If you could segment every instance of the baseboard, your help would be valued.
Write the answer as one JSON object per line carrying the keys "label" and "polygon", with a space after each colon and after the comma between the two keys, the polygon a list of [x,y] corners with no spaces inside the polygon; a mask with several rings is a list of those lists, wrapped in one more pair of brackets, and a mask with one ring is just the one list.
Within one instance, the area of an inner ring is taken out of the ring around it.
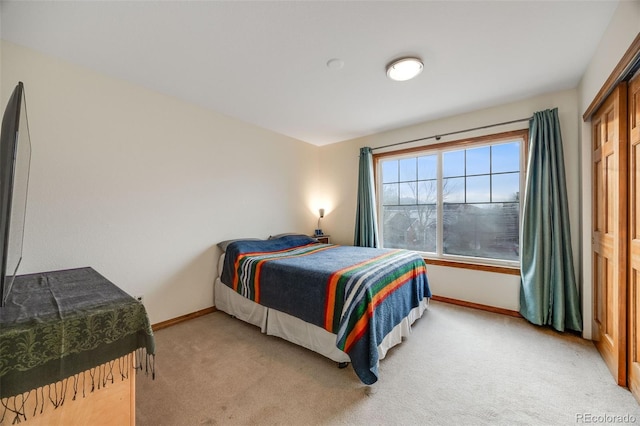
{"label": "baseboard", "polygon": [[460,300],[446,297],[433,295],[432,300],[471,308],[500,314],[515,317],[522,318],[522,316],[519,312],[506,309],[465,301]]}
{"label": "baseboard", "polygon": [[[441,296],[433,295],[432,300],[461,306],[500,314],[509,316],[522,318],[522,316],[519,312],[501,308],[450,298]],[[157,323],[152,325],[152,330],[155,331],[165,328],[218,311],[214,306],[212,306],[195,312]]]}
{"label": "baseboard", "polygon": [[198,317],[212,313],[217,311],[214,305],[211,307],[207,308],[188,314],[154,324],[152,326],[152,330],[155,331],[175,325]]}

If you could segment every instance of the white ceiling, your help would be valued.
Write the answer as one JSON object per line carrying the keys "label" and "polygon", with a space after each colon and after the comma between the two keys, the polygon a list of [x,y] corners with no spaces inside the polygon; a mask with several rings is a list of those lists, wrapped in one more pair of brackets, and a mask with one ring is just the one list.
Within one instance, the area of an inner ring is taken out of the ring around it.
{"label": "white ceiling", "polygon": [[[256,1],[156,1],[48,1],[44,2],[2,1],[0,30],[4,39],[137,84],[319,146],[530,97],[537,94],[576,87],[617,5],[617,1],[475,1]],[[415,54],[425,61],[425,70],[414,80],[397,83],[386,78],[385,65],[395,58]],[[331,69],[325,64],[335,57],[345,62],[342,70]]]}

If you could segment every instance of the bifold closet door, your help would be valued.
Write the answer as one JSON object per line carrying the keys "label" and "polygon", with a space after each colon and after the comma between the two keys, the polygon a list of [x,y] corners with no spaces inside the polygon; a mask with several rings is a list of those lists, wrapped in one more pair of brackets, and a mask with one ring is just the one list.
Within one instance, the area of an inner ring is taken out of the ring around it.
{"label": "bifold closet door", "polygon": [[628,345],[628,386],[636,399],[640,401],[640,261],[640,74],[637,74],[628,84],[628,109],[629,145],[629,274]]}
{"label": "bifold closet door", "polygon": [[627,386],[627,317],[626,313],[627,299],[627,192],[628,187],[627,132],[627,84],[623,82],[613,91],[592,117],[593,214],[592,244],[594,292],[594,338],[596,345],[604,360],[619,385]]}

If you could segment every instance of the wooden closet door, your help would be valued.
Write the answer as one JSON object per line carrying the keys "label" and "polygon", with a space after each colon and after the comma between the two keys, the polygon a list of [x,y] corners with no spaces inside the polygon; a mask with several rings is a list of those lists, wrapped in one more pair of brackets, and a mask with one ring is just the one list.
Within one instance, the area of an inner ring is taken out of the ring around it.
{"label": "wooden closet door", "polygon": [[640,400],[640,259],[640,130],[640,75],[636,75],[630,82],[628,91],[629,159],[629,297],[628,324],[628,387],[639,402]]}
{"label": "wooden closet door", "polygon": [[593,200],[593,231],[592,235],[593,251],[594,311],[594,338],[598,349],[619,385],[626,386],[627,373],[626,369],[627,351],[626,315],[627,285],[627,161],[627,86],[623,81],[611,94],[593,116],[592,122]]}

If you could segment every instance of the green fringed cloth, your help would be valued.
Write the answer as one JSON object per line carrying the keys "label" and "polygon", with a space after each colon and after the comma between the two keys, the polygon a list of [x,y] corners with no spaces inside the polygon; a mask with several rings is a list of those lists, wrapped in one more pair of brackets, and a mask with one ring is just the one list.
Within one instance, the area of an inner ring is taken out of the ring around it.
{"label": "green fringed cloth", "polygon": [[[4,307],[0,309],[0,417],[5,416],[10,398],[23,398],[30,396],[32,392],[50,401],[56,407],[63,402],[51,396],[51,388],[56,391],[56,382],[82,384],[82,392],[94,390],[105,384],[119,374],[123,380],[128,369],[122,365],[123,359],[135,363],[137,369],[144,369],[154,375],[155,342],[147,314],[144,306],[91,268],[76,269],[17,276]],[[25,420],[24,413],[12,413]],[[136,357],[125,356],[135,351]]]}

